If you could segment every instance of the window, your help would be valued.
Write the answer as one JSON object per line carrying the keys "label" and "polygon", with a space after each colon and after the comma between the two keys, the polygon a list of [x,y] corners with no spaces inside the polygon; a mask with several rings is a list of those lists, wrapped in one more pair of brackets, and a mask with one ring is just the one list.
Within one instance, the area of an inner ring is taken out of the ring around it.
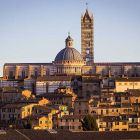
{"label": "window", "polygon": [[18,114],[18,118],[20,118],[20,114]]}
{"label": "window", "polygon": [[99,128],[103,128],[102,125],[99,125]]}
{"label": "window", "polygon": [[129,128],[137,128],[139,126],[135,125],[129,125]]}
{"label": "window", "polygon": [[128,123],[126,122],[122,122],[122,125],[126,125]]}
{"label": "window", "polygon": [[5,108],[4,109],[3,107],[2,112],[5,112]]}
{"label": "window", "polygon": [[81,129],[81,126],[78,126],[79,129]]}
{"label": "window", "polygon": [[103,110],[101,110],[101,115],[103,115]]}
{"label": "window", "polygon": [[139,107],[135,106],[137,107],[134,107],[134,111],[137,112],[139,111]]}
{"label": "window", "polygon": [[136,103],[138,103],[138,99],[136,99]]}
{"label": "window", "polygon": [[28,107],[27,112],[30,112],[30,108],[29,109]]}
{"label": "window", "polygon": [[13,78],[14,76],[13,71],[9,71],[9,78]]}
{"label": "window", "polygon": [[13,109],[11,109],[12,112],[16,112],[15,111],[14,107]]}
{"label": "window", "polygon": [[119,83],[119,85],[122,85],[122,83]]}
{"label": "window", "polygon": [[125,100],[128,100],[128,97],[125,97]]}
{"label": "window", "polygon": [[86,49],[86,54],[89,54],[90,52],[90,50],[88,49]]}
{"label": "window", "polygon": [[115,125],[119,125],[119,122],[115,122]]}
{"label": "window", "polygon": [[122,129],[122,131],[127,131],[127,129]]}
{"label": "window", "polygon": [[106,110],[106,114],[110,113],[109,112],[109,110]]}
{"label": "window", "polygon": [[11,108],[8,108],[8,112],[11,112]]}
{"label": "window", "polygon": [[34,75],[36,79],[38,76],[38,71],[36,69],[34,74],[36,75]]}
{"label": "window", "polygon": [[40,121],[40,124],[42,124],[42,121]]}
{"label": "window", "polygon": [[5,118],[5,114],[3,114],[3,118]]}
{"label": "window", "polygon": [[115,131],[119,131],[119,129],[114,129]]}
{"label": "window", "polygon": [[26,75],[24,69],[22,72],[22,78],[25,78]]}

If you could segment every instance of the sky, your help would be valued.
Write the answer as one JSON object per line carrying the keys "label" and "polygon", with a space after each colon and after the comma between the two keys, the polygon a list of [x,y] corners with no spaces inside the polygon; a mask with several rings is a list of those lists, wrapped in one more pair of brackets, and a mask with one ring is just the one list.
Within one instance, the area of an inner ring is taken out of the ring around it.
{"label": "sky", "polygon": [[0,67],[0,75],[2,76],[3,67],[4,63],[47,63],[52,62],[59,51],[65,47],[65,40],[69,31],[74,41],[74,47],[81,53],[81,26],[80,22],[81,14],[85,12],[87,1],[89,11],[93,13],[94,19],[94,52],[95,62],[140,62],[140,0],[0,0]]}

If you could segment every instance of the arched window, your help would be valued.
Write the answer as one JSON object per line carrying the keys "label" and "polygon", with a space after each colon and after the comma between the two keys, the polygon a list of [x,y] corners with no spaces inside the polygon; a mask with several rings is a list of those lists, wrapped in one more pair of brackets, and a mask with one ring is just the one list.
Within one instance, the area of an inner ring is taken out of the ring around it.
{"label": "arched window", "polygon": [[25,70],[23,70],[22,73],[22,78],[25,78],[26,74],[25,76]]}
{"label": "arched window", "polygon": [[13,71],[9,71],[9,78],[11,78],[11,80],[14,76]]}
{"label": "arched window", "polygon": [[34,75],[36,79],[38,76],[38,72],[39,71],[35,70],[35,75]]}

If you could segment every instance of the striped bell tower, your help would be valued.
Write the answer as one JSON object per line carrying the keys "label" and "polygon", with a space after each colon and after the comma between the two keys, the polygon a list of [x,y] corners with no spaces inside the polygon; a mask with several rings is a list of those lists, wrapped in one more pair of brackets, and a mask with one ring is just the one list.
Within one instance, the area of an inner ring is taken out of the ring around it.
{"label": "striped bell tower", "polygon": [[93,20],[93,15],[89,14],[88,8],[87,8],[85,13],[83,13],[85,14],[81,16],[81,53],[83,58],[86,62],[87,65],[92,65],[94,61],[94,43],[93,28],[93,24],[94,18]]}

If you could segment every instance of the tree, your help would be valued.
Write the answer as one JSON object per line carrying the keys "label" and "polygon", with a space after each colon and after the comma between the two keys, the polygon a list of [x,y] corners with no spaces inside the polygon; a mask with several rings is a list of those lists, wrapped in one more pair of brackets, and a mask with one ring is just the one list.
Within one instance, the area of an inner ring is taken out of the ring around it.
{"label": "tree", "polygon": [[92,115],[88,115],[84,117],[83,121],[81,121],[83,129],[83,131],[98,131],[98,128],[95,117],[91,116]]}

